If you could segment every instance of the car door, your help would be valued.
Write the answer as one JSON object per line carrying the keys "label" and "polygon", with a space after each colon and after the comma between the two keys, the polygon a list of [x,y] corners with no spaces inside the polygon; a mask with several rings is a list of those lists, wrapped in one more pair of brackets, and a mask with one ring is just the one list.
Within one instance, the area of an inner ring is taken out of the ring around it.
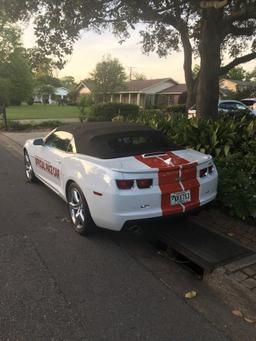
{"label": "car door", "polygon": [[44,146],[42,147],[39,160],[35,160],[35,162],[40,164],[40,175],[45,182],[51,187],[58,192],[61,193],[62,165],[64,158],[68,156],[67,153],[72,152],[76,152],[72,149],[74,148],[72,141],[73,141],[73,135],[67,132],[63,131],[55,131],[50,135],[46,138]]}

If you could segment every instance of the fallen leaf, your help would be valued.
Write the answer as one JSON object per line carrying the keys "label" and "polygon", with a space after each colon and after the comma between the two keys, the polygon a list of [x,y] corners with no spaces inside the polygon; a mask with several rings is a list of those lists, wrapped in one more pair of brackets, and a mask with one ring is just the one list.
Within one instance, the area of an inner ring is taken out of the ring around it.
{"label": "fallen leaf", "polygon": [[256,323],[256,320],[253,320],[247,317],[244,317],[244,320],[247,322],[253,324],[251,323]]}
{"label": "fallen leaf", "polygon": [[239,317],[243,317],[243,313],[239,310],[234,310],[233,309],[232,314]]}
{"label": "fallen leaf", "polygon": [[186,292],[184,296],[186,297],[184,298],[190,299],[195,298],[197,296],[197,292],[195,290],[191,290],[191,291]]}
{"label": "fallen leaf", "polygon": [[232,237],[234,236],[234,233],[230,232],[226,234],[229,236]]}

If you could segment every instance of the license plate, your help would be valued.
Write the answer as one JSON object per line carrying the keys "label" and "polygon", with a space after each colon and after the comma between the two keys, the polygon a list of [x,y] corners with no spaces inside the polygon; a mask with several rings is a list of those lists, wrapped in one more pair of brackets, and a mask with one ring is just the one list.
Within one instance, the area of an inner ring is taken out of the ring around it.
{"label": "license plate", "polygon": [[191,201],[191,194],[190,190],[186,190],[186,191],[171,193],[171,205],[174,206],[174,205],[186,203]]}

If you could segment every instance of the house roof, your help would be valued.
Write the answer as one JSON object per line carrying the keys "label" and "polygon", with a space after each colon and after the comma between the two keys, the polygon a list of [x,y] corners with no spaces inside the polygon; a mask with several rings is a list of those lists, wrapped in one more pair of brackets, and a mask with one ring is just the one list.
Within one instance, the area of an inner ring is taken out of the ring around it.
{"label": "house roof", "polygon": [[219,82],[222,83],[220,82],[225,81],[227,80],[234,83],[238,85],[245,86],[255,86],[255,82],[246,81],[238,80],[231,79],[227,78],[223,79]]}
{"label": "house roof", "polygon": [[[116,93],[123,92],[141,92],[153,86],[155,86],[159,84],[164,83],[168,81],[176,85],[172,86],[173,87],[178,86],[178,87],[175,91],[175,88],[174,91],[179,92],[183,92],[187,90],[179,87],[183,85],[182,84],[178,85],[176,81],[169,77],[169,78],[150,79],[144,80],[132,80],[125,82],[124,87],[119,89],[120,90],[115,91]],[[94,81],[89,79],[89,80],[86,79],[82,81],[78,87],[79,89],[85,86],[91,90],[92,92],[95,88],[95,83]]]}
{"label": "house roof", "polygon": [[93,91],[95,88],[95,83],[94,81],[89,79],[84,79],[86,80],[81,81],[79,85],[78,84],[78,89],[80,89],[86,86],[90,91]]}
{"label": "house roof", "polygon": [[161,79],[156,79],[138,80],[131,80],[127,82],[126,82],[124,90],[128,92],[131,91],[142,91],[150,87],[166,81],[171,81],[176,84],[176,80],[175,82],[172,78],[159,78]]}
{"label": "house roof", "polygon": [[179,94],[187,91],[187,89],[186,84],[177,84],[175,85],[170,87],[159,92],[157,93],[160,94],[177,94],[177,93]]}

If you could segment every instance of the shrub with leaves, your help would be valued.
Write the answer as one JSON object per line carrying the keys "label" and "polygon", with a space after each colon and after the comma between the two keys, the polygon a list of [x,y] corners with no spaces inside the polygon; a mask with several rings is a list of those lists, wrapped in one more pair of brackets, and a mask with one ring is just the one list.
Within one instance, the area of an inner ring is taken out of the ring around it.
{"label": "shrub with leaves", "polygon": [[236,216],[242,219],[249,217],[256,216],[256,154],[248,154],[245,156],[241,153],[237,153],[224,158],[217,159],[216,162],[219,174],[219,181],[218,198],[223,207],[226,207],[232,215]]}
{"label": "shrub with leaves", "polygon": [[115,103],[106,103],[102,104],[97,104],[92,106],[90,112],[88,116],[88,121],[110,121],[115,117],[119,115],[123,116],[125,118],[129,117],[131,118],[135,118],[137,117],[139,112],[139,108],[138,106],[133,104]]}

